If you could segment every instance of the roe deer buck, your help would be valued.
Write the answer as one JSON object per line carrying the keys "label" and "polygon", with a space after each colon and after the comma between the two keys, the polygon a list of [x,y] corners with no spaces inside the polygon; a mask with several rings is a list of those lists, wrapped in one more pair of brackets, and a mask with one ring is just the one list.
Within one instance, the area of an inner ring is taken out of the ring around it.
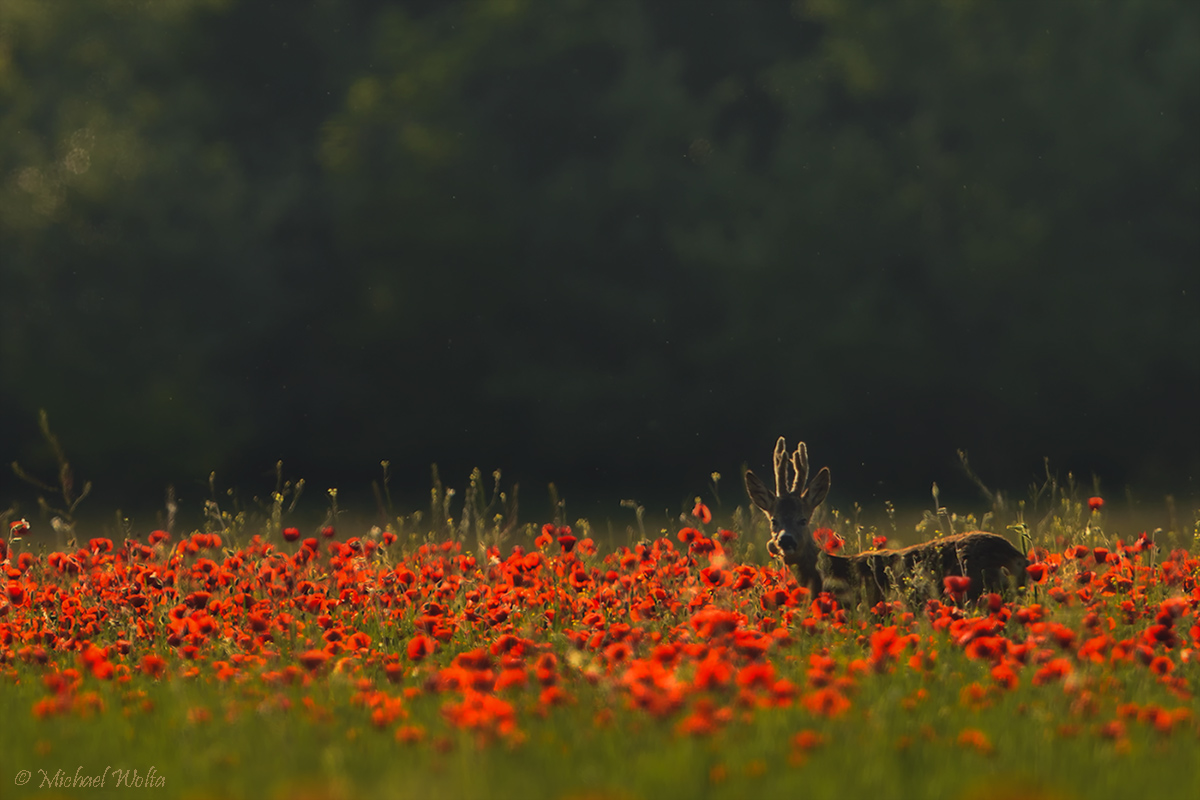
{"label": "roe deer buck", "polygon": [[826,553],[815,541],[809,527],[813,513],[827,495],[832,482],[828,467],[821,468],[810,483],[807,445],[802,441],[789,459],[785,439],[780,437],[774,450],[775,489],[773,493],[752,471],[746,471],[745,484],[751,501],[767,515],[771,530],[768,551],[796,570],[801,584],[815,592],[830,591],[844,601],[853,601],[860,592],[869,608],[887,597],[891,588],[906,591],[932,586],[940,593],[944,576],[964,576],[970,579],[965,596],[976,600],[983,592],[1025,583],[1027,558],[1003,536],[980,531],[954,534],[897,550],[874,550],[847,557]]}

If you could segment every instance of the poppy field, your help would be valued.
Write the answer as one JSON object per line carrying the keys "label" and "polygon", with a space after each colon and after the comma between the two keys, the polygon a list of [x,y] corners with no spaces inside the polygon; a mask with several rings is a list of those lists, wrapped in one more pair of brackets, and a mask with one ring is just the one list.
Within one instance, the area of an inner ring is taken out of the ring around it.
{"label": "poppy field", "polygon": [[[947,578],[939,597],[914,604],[899,596],[870,608],[842,608],[833,596],[809,592],[780,562],[765,559],[760,520],[738,515],[723,528],[700,502],[677,528],[622,546],[597,546],[584,527],[547,524],[489,546],[450,531],[418,538],[385,526],[354,533],[329,524],[304,531],[267,519],[257,533],[231,524],[180,535],[161,530],[46,548],[25,520],[12,521],[0,557],[7,574],[0,604],[1,797],[467,798],[856,797],[1076,798],[1200,796],[1200,712],[1194,694],[1200,658],[1200,559],[1188,551],[1194,533],[1115,536],[1101,531],[1099,504],[1076,504],[1073,526],[1058,518],[1032,541],[1027,586],[967,603],[961,579]],[[834,525],[815,532],[823,548],[846,551],[854,533]]]}

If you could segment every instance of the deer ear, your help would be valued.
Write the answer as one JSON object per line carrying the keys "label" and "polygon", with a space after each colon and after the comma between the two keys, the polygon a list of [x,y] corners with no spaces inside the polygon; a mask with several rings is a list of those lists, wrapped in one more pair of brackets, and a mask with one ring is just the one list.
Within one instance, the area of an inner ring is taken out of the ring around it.
{"label": "deer ear", "polygon": [[831,474],[828,467],[822,467],[809,485],[805,491],[804,496],[810,508],[815,508],[823,502],[829,492],[831,485]]}
{"label": "deer ear", "polygon": [[775,508],[776,496],[752,471],[747,470],[745,474],[745,483],[748,494],[753,503],[760,509],[769,513]]}

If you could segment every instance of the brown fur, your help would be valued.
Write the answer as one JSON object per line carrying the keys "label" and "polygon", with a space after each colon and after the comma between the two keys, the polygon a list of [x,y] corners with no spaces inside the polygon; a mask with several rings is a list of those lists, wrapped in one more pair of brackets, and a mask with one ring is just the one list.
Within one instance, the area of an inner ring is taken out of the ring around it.
{"label": "brown fur", "polygon": [[812,482],[805,486],[808,470],[807,446],[801,441],[789,462],[795,476],[788,482],[788,462],[784,437],[780,437],[774,452],[776,491],[772,492],[749,470],[744,478],[750,499],[766,514],[772,526],[768,551],[794,568],[801,583],[814,591],[834,591],[843,602],[864,600],[869,608],[896,590],[906,595],[941,595],[945,576],[969,576],[968,599],[975,599],[988,591],[1000,591],[1025,582],[1027,558],[1003,536],[980,531],[955,534],[896,550],[874,550],[847,557],[824,553],[813,539],[810,527],[811,515],[827,495],[831,482],[829,468],[822,468]]}

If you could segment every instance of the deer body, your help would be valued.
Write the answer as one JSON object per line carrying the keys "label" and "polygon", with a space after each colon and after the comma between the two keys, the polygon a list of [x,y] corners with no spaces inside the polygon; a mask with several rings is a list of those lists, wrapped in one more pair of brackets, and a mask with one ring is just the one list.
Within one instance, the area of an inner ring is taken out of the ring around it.
{"label": "deer body", "polygon": [[[955,534],[896,550],[874,550],[846,557],[824,552],[814,540],[809,526],[813,513],[827,495],[832,480],[826,466],[806,485],[809,470],[806,444],[801,442],[789,459],[784,438],[780,436],[775,449],[776,490],[772,492],[753,472],[747,471],[745,481],[751,501],[767,515],[772,528],[767,550],[794,568],[801,583],[815,592],[833,592],[844,602],[860,598],[870,607],[887,598],[893,591],[940,595],[944,577],[961,575],[970,579],[965,596],[973,600],[987,591],[1000,591],[1015,583],[1025,583],[1027,558],[1003,536],[980,531]],[[793,475],[788,481],[789,466]]]}
{"label": "deer body", "polygon": [[869,607],[887,598],[893,588],[922,595],[940,595],[943,587],[942,579],[948,576],[965,576],[971,580],[965,594],[968,599],[975,599],[987,591],[1000,592],[1010,587],[1014,580],[1023,584],[1027,559],[1005,537],[982,531],[955,534],[895,550],[870,551],[851,556],[827,554],[824,558],[818,553],[814,563],[794,562],[800,575],[807,575],[807,585],[834,592],[843,598],[852,597],[859,591]]}

